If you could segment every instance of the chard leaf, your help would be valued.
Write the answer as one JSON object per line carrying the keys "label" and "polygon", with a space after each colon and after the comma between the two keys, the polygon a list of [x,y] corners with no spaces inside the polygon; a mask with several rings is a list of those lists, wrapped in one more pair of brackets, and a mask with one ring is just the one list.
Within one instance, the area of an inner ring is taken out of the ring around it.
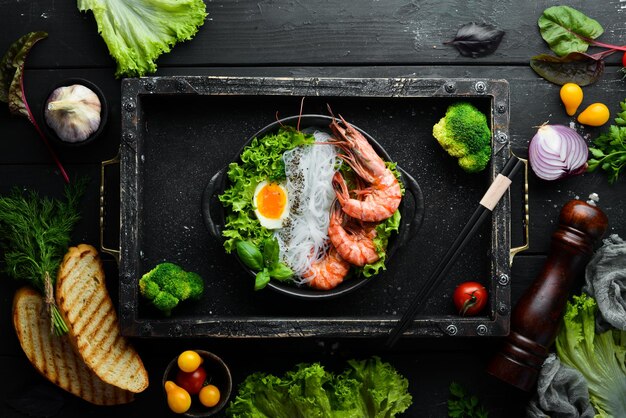
{"label": "chard leaf", "polygon": [[8,103],[10,112],[15,115],[21,115],[27,117],[31,122],[35,124],[33,117],[28,107],[23,89],[23,72],[26,58],[30,50],[36,42],[47,37],[47,33],[43,32],[32,32],[23,36],[13,43],[0,62],[0,101]]}
{"label": "chard leaf", "polygon": [[445,42],[444,44],[454,46],[462,56],[476,58],[486,56],[496,51],[505,33],[504,31],[498,29],[493,26],[484,24],[479,24],[471,22],[463,26],[459,29],[455,38],[451,41]]}
{"label": "chard leaf", "polygon": [[590,43],[590,41],[600,36],[604,31],[601,25],[595,20],[588,17],[579,11],[569,6],[554,6],[545,10],[539,19],[538,24],[542,38],[547,42],[551,50],[560,56],[564,56],[572,52],[586,52]]}
{"label": "chard leaf", "polygon": [[594,56],[577,52],[573,52],[563,57],[558,57],[547,54],[538,55],[531,58],[530,65],[535,72],[545,79],[556,84],[561,85],[569,82],[584,86],[594,83],[600,78],[604,71],[605,65],[604,61]]}

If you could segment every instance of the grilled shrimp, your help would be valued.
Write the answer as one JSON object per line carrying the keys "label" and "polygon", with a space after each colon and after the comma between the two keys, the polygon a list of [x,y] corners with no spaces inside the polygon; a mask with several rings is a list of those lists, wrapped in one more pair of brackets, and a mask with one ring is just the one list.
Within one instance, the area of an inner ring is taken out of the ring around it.
{"label": "grilled shrimp", "polygon": [[341,258],[336,249],[331,244],[331,246],[325,257],[318,261],[312,264],[308,272],[303,275],[303,278],[307,279],[311,279],[308,283],[311,287],[322,290],[329,290],[339,285],[347,274],[350,268],[350,264]]}
{"label": "grilled shrimp", "polygon": [[355,192],[360,199],[350,197],[347,185],[342,175],[337,172],[333,179],[333,184],[337,198],[344,212],[354,218],[369,222],[379,222],[392,216],[399,206],[402,198],[400,184],[392,171],[388,168],[363,135],[348,123],[340,116],[345,128],[340,125],[334,118],[330,126],[335,138],[331,143],[341,148],[343,152],[340,156],[368,186]]}
{"label": "grilled shrimp", "polygon": [[377,261],[380,257],[376,250],[373,239],[376,235],[375,226],[367,226],[362,223],[356,224],[354,223],[350,224],[346,219],[345,213],[335,203],[331,211],[329,227],[328,232],[331,242],[341,257],[351,264],[360,267]]}

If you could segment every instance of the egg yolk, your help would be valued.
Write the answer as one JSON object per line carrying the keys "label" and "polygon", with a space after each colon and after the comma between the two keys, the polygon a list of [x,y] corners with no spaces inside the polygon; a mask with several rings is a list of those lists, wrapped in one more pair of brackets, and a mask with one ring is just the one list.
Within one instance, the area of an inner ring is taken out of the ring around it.
{"label": "egg yolk", "polygon": [[269,183],[263,187],[257,196],[257,209],[259,213],[268,218],[275,219],[280,218],[284,211],[287,201],[287,197],[282,187],[275,183]]}

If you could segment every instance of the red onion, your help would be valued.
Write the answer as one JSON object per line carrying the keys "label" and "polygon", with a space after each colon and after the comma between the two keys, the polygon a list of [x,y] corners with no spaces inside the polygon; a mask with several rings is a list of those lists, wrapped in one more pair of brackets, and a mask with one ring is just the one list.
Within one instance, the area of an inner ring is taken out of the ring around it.
{"label": "red onion", "polygon": [[588,148],[583,138],[574,129],[561,125],[543,125],[538,130],[529,145],[529,161],[532,169],[539,178],[546,180],[554,180],[565,177],[582,173],[587,169]]}

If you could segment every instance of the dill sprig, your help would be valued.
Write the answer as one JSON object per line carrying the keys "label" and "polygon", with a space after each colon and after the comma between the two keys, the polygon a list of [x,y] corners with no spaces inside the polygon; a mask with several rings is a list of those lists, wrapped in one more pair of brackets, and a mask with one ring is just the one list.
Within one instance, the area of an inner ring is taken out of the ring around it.
{"label": "dill sprig", "polygon": [[15,187],[8,196],[0,196],[0,244],[3,250],[7,274],[16,279],[26,280],[43,294],[50,311],[54,333],[58,335],[65,334],[68,330],[55,303],[53,294],[57,271],[63,256],[67,251],[70,242],[72,229],[80,217],[79,204],[88,182],[85,177],[65,186],[64,199],[54,199],[40,196],[36,191],[24,191]]}

